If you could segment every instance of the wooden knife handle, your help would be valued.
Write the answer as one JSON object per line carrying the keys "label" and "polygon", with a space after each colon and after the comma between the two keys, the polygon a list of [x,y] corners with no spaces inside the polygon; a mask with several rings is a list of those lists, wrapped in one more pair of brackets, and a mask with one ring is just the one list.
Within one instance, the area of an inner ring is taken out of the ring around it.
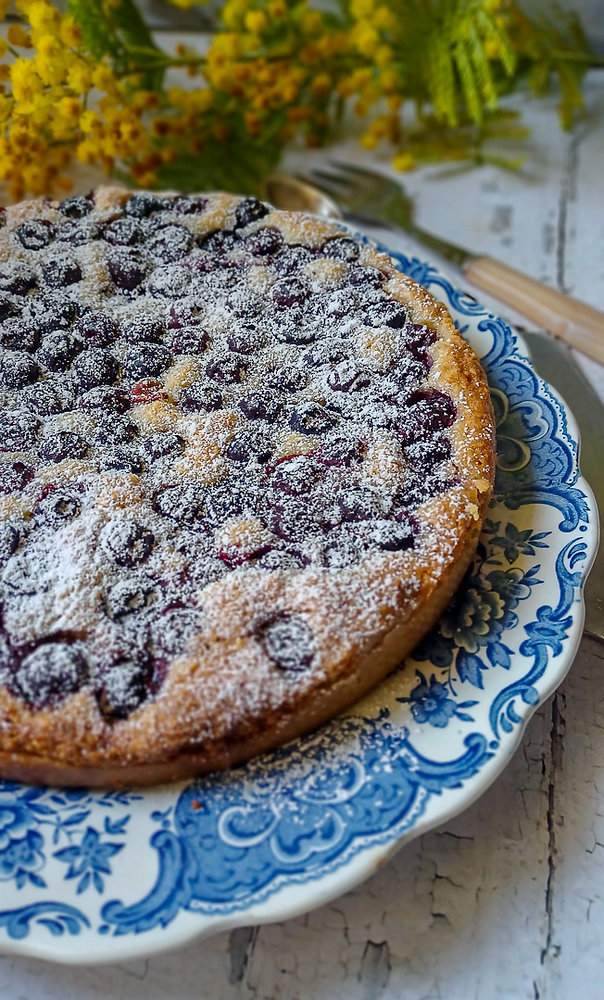
{"label": "wooden knife handle", "polygon": [[472,283],[518,311],[544,329],[558,336],[564,341],[604,365],[604,313],[586,304],[547,286],[508,266],[487,256],[472,258],[464,269],[465,274]]}

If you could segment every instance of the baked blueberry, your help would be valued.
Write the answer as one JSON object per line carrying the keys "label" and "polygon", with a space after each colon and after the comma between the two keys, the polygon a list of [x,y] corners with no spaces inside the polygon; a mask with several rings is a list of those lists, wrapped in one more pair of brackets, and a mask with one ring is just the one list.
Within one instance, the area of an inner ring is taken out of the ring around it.
{"label": "baked blueberry", "polygon": [[41,461],[51,463],[57,463],[69,458],[82,459],[86,457],[89,451],[89,446],[86,440],[76,432],[63,430],[52,434],[48,434],[43,437],[39,445],[38,452]]}
{"label": "baked blueberry", "polygon": [[337,424],[337,416],[320,403],[309,401],[295,407],[290,417],[290,425],[292,429],[304,434],[312,435],[325,433]]}
{"label": "baked blueberry", "polygon": [[119,335],[119,326],[106,312],[91,311],[80,318],[76,324],[75,331],[86,345],[97,347],[105,347],[113,343]]}
{"label": "baked blueberry", "polygon": [[227,385],[241,382],[246,375],[248,364],[241,356],[234,354],[229,354],[214,359],[206,364],[206,373],[209,378],[221,384]]}
{"label": "baked blueberry", "polygon": [[149,342],[156,343],[161,342],[166,330],[165,324],[162,320],[145,313],[138,313],[123,322],[122,331],[123,338],[129,343]]}
{"label": "baked blueberry", "polygon": [[226,456],[233,461],[240,463],[259,462],[267,462],[272,452],[272,443],[270,437],[258,429],[245,429],[236,432],[226,448]]}
{"label": "baked blueberry", "polygon": [[17,549],[19,543],[20,537],[19,531],[16,526],[6,521],[0,521],[0,568],[2,568]]}
{"label": "baked blueberry", "polygon": [[334,259],[344,261],[350,263],[358,260],[360,253],[360,247],[357,241],[347,237],[335,237],[324,243],[321,249],[324,256]]}
{"label": "baked blueberry", "polygon": [[258,230],[244,238],[242,241],[242,246],[247,252],[256,256],[264,257],[276,253],[283,244],[283,236],[279,230],[271,227],[267,227]]}
{"label": "baked blueberry", "polygon": [[407,409],[402,412],[400,421],[399,434],[405,444],[410,444],[428,437],[434,432],[450,427],[454,422],[456,414],[456,407],[451,398],[439,390],[431,388],[414,392],[407,399]]}
{"label": "baked blueberry", "polygon": [[272,267],[277,274],[283,276],[292,274],[314,259],[316,255],[309,248],[300,246],[283,246],[272,260]]}
{"label": "baked blueberry", "polygon": [[45,283],[51,288],[63,288],[81,281],[82,277],[82,273],[81,268],[77,260],[68,258],[64,254],[63,256],[46,260],[42,265],[42,273]]}
{"label": "baked blueberry", "polygon": [[254,632],[265,653],[274,665],[281,670],[296,672],[306,670],[311,664],[315,654],[315,645],[313,633],[307,622],[301,616],[284,611],[263,619],[256,623]]}
{"label": "baked blueberry", "polygon": [[23,223],[17,228],[16,233],[17,237],[24,248],[30,250],[40,250],[49,245],[54,236],[55,228],[50,221],[41,219],[34,219]]}
{"label": "baked blueberry", "polygon": [[44,336],[37,354],[40,364],[52,372],[65,372],[77,356],[84,348],[81,339],[70,332],[65,330],[56,330]]}
{"label": "baked blueberry", "polygon": [[154,434],[143,442],[143,447],[147,460],[152,463],[170,455],[173,456],[183,451],[185,443],[184,439],[180,435],[170,432],[165,432]]}
{"label": "baked blueberry", "polygon": [[32,309],[34,323],[41,333],[45,333],[60,330],[67,330],[79,315],[79,307],[76,302],[59,293],[54,293],[33,300]]}
{"label": "baked blueberry", "polygon": [[158,513],[187,525],[195,525],[203,520],[206,507],[206,491],[201,487],[191,484],[182,486],[170,486],[155,493],[153,500],[153,507]]}
{"label": "baked blueberry", "polygon": [[171,203],[166,197],[150,192],[144,192],[136,193],[127,200],[124,206],[124,211],[127,215],[140,219],[147,218],[153,214],[171,207]]}
{"label": "baked blueberry", "polygon": [[35,709],[51,707],[77,691],[86,681],[88,672],[86,663],[80,651],[72,645],[61,642],[48,642],[37,647],[22,660],[16,672],[15,678],[19,691],[26,702]]}
{"label": "baked blueberry", "polygon": [[138,429],[135,423],[124,416],[106,415],[102,412],[93,431],[92,439],[95,445],[107,445],[111,447],[118,445],[127,444],[136,438],[138,434]]}
{"label": "baked blueberry", "polygon": [[58,208],[61,213],[71,219],[81,219],[90,213],[94,207],[94,202],[92,198],[88,196],[76,196],[69,196],[59,203]]}
{"label": "baked blueberry", "polygon": [[333,391],[344,392],[356,392],[368,386],[371,381],[371,376],[369,372],[352,359],[347,359],[340,362],[333,368],[329,372],[327,376],[327,384]]}
{"label": "baked blueberry", "polygon": [[30,450],[35,444],[39,430],[41,426],[41,421],[31,413],[26,410],[16,410],[5,413],[0,428],[0,452],[18,452]]}
{"label": "baked blueberry", "polygon": [[107,266],[112,279],[118,288],[128,291],[132,291],[138,288],[146,277],[146,265],[143,257],[132,252],[124,251],[120,254],[116,253],[108,259]]}
{"label": "baked blueberry", "polygon": [[192,233],[183,226],[173,224],[165,226],[156,233],[146,246],[147,251],[153,258],[162,262],[171,263],[175,262],[186,256],[193,249],[194,241]]}
{"label": "baked blueberry", "polygon": [[[198,247],[211,257],[224,258],[228,253],[234,249],[237,244],[236,236],[228,230],[217,230],[207,235],[202,237],[198,241]],[[224,266],[224,261],[222,261],[222,266]]]}
{"label": "baked blueberry", "polygon": [[223,408],[223,399],[219,390],[211,384],[201,381],[196,381],[183,390],[179,399],[180,406],[183,410],[191,412],[209,412]]}
{"label": "baked blueberry", "polygon": [[256,326],[249,324],[230,332],[227,338],[227,343],[230,350],[237,353],[248,354],[252,354],[264,347],[266,343],[266,339],[262,330]]}
{"label": "baked blueberry", "polygon": [[37,502],[34,512],[34,519],[36,524],[57,528],[77,517],[81,511],[81,497],[72,492],[60,489],[50,491]]}
{"label": "baked blueberry", "polygon": [[347,279],[350,284],[354,286],[378,288],[386,279],[386,275],[377,268],[365,265],[360,265],[351,268],[348,274]]}
{"label": "baked blueberry", "polygon": [[148,290],[154,297],[176,300],[187,294],[191,284],[191,272],[184,266],[177,264],[169,264],[156,269],[151,276],[148,283]]}
{"label": "baked blueberry", "polygon": [[199,214],[204,211],[208,203],[208,199],[199,195],[178,195],[172,203],[172,210],[178,214],[184,215],[195,214]]}
{"label": "baked blueberry", "polygon": [[236,223],[237,227],[244,227],[266,216],[270,211],[270,206],[253,197],[248,197],[237,205],[236,214]]}
{"label": "baked blueberry", "polygon": [[172,352],[176,355],[195,355],[203,353],[209,345],[209,336],[208,332],[198,325],[189,325],[171,331],[167,338],[167,343]]}
{"label": "baked blueberry", "polygon": [[138,221],[131,217],[121,217],[110,222],[102,229],[102,236],[105,241],[114,246],[134,246],[143,242],[144,238],[144,232],[142,227]]}
{"label": "baked blueberry", "polygon": [[295,392],[300,390],[308,384],[309,377],[307,372],[301,367],[291,366],[275,370],[268,373],[266,378],[267,384],[270,388],[287,392]]}
{"label": "baked blueberry", "polygon": [[118,620],[130,615],[135,614],[143,610],[153,602],[157,596],[157,586],[154,580],[144,574],[135,574],[125,579],[121,579],[108,590],[105,599],[105,605],[108,617],[114,620]]}
{"label": "baked blueberry", "polygon": [[5,295],[0,295],[0,321],[3,321],[12,316],[15,316],[19,314],[19,309],[13,301]]}
{"label": "baked blueberry", "polygon": [[147,655],[142,653],[135,659],[124,658],[100,670],[96,685],[96,696],[101,713],[110,719],[126,719],[147,700],[150,694],[150,684],[152,677],[152,666]]}
{"label": "baked blueberry", "polygon": [[39,374],[38,365],[31,355],[24,351],[3,351],[0,360],[0,384],[9,389],[20,389],[36,381]]}
{"label": "baked blueberry", "polygon": [[367,450],[367,444],[360,439],[352,436],[348,437],[340,436],[323,443],[317,453],[317,458],[327,466],[348,467],[361,462]]}
{"label": "baked blueberry", "polygon": [[[16,295],[22,296],[26,294],[37,286],[36,274],[34,270],[23,263],[19,261],[11,264],[6,264],[0,267],[0,290],[6,292]],[[0,307],[0,318],[7,318],[2,316],[2,310]],[[4,311],[6,314],[6,306]]]}
{"label": "baked blueberry", "polygon": [[38,347],[40,340],[40,332],[33,325],[28,322],[24,322],[23,317],[11,317],[0,324],[0,346],[10,350],[21,350],[32,352]]}
{"label": "baked blueberry", "polygon": [[38,382],[21,390],[19,400],[24,408],[40,416],[47,416],[63,412],[71,407],[72,401],[72,395],[67,385],[60,381],[52,379],[48,379]]}
{"label": "baked blueberry", "polygon": [[380,516],[383,512],[383,499],[379,491],[372,487],[354,486],[340,492],[336,498],[336,506],[339,514],[338,519],[347,522],[353,522],[366,520]]}
{"label": "baked blueberry", "polygon": [[310,294],[310,287],[308,283],[299,278],[293,277],[287,277],[276,282],[272,289],[272,299],[276,307],[284,310],[303,303],[307,300]]}
{"label": "baked blueberry", "polygon": [[115,447],[103,452],[99,455],[99,468],[103,471],[109,472],[113,471],[124,472],[135,474],[140,474],[144,469],[144,464],[140,456],[134,452],[126,448]]}
{"label": "baked blueberry", "polygon": [[141,343],[128,349],[124,362],[124,374],[127,379],[137,381],[141,378],[159,376],[172,364],[173,358],[172,352],[163,345],[151,343]]}
{"label": "baked blueberry", "polygon": [[270,422],[274,422],[282,411],[282,404],[277,396],[266,392],[257,391],[249,393],[240,399],[238,404],[240,409],[248,419],[262,419]]}
{"label": "baked blueberry", "polygon": [[100,411],[104,413],[121,414],[125,413],[131,406],[131,397],[127,391],[119,387],[111,385],[100,385],[84,391],[77,399],[77,408],[88,411]]}
{"label": "baked blueberry", "polygon": [[325,478],[325,467],[314,458],[303,455],[299,455],[280,462],[275,468],[270,481],[272,487],[291,495],[299,495],[311,492],[317,484]]}
{"label": "baked blueberry", "polygon": [[80,355],[73,364],[72,371],[77,385],[83,390],[103,385],[113,385],[118,379],[120,368],[119,364],[115,357],[101,348],[92,348]]}
{"label": "baked blueberry", "polygon": [[102,549],[116,565],[132,568],[141,564],[148,559],[153,549],[155,539],[152,531],[139,522],[126,518],[111,520],[102,530],[99,537],[99,541]]}
{"label": "baked blueberry", "polygon": [[359,528],[360,537],[367,546],[387,551],[401,551],[411,548],[414,543],[414,531],[409,521],[402,521],[379,518],[365,521]]}

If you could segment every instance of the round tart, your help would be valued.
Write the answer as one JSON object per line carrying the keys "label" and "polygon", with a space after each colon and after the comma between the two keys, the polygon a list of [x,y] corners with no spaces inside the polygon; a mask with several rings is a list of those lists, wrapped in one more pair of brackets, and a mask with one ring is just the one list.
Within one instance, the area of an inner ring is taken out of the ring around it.
{"label": "round tart", "polygon": [[222,193],[190,196],[106,188],[82,197],[21,203],[0,216],[0,774],[5,778],[72,785],[150,784],[234,765],[318,725],[365,693],[413,648],[449,602],[472,557],[492,488],[494,464],[493,419],[484,372],[443,307],[379,253],[328,222]]}

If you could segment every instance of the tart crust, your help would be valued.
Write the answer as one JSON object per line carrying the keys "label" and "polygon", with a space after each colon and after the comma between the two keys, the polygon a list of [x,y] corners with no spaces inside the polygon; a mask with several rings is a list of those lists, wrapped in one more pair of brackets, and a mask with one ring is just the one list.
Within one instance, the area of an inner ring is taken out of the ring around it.
{"label": "tart crust", "polygon": [[[184,653],[172,660],[158,692],[126,718],[108,719],[100,712],[92,690],[85,686],[53,706],[34,709],[0,682],[0,775],[7,779],[46,784],[102,786],[150,785],[234,766],[311,730],[348,707],[383,679],[415,646],[438,619],[460,583],[473,555],[492,491],[494,475],[494,423],[486,379],[477,357],[459,334],[446,308],[406,275],[397,272],[390,257],[362,245],[358,263],[381,270],[389,298],[404,304],[412,321],[436,330],[426,384],[451,396],[457,415],[448,432],[456,476],[446,490],[425,500],[414,510],[418,543],[405,551],[377,551],[353,565],[336,570],[310,565],[296,571],[245,569],[208,584],[199,596],[206,622]],[[278,670],[258,642],[258,621],[291,614],[305,622],[314,640],[312,663],[304,670]],[[343,236],[339,226],[305,216],[273,210],[245,228],[249,235],[268,226],[280,230],[287,244],[320,247],[326,240]],[[14,252],[10,237],[20,223],[32,218],[56,221],[59,211],[53,202],[29,202],[7,209],[7,225],[0,233],[0,261],[10,261]],[[208,206],[190,226],[196,237],[228,227],[240,199],[224,194],[207,195]],[[105,189],[96,193],[95,218],[110,219],[130,195],[120,189]],[[120,504],[136,503],[137,476],[106,477],[107,492]],[[223,430],[215,419],[205,424],[205,443],[214,441],[220,454]],[[0,518],[23,506],[20,495],[0,496]],[[171,402],[161,402],[145,416],[161,427]],[[92,258],[89,282],[107,283],[103,264]],[[67,481],[78,467],[63,470]]]}

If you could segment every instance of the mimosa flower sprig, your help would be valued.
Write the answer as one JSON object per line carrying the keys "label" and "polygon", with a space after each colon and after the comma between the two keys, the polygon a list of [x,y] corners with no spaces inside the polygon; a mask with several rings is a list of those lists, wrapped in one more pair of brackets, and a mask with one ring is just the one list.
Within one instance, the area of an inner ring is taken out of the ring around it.
{"label": "mimosa flower sprig", "polygon": [[[49,0],[15,0],[20,20],[11,22],[0,39],[0,176],[12,199],[69,189],[68,172],[73,159],[96,166],[134,185],[176,187],[182,190],[217,188],[245,191],[256,190],[288,144],[301,140],[312,147],[353,131],[365,148],[387,148],[395,166],[403,170],[425,160],[485,158],[484,138],[498,134],[521,135],[521,127],[499,106],[502,96],[523,86],[538,97],[557,82],[561,125],[569,128],[583,107],[582,80],[586,70],[597,63],[575,16],[558,14],[552,22],[530,20],[513,0],[340,0],[328,10],[315,8],[309,0],[224,0],[218,10],[216,28],[205,46],[168,49],[159,47],[134,0],[69,0],[63,13]],[[6,21],[9,2],[0,0],[0,17]],[[177,7],[194,6],[190,0],[172,0]]]}

